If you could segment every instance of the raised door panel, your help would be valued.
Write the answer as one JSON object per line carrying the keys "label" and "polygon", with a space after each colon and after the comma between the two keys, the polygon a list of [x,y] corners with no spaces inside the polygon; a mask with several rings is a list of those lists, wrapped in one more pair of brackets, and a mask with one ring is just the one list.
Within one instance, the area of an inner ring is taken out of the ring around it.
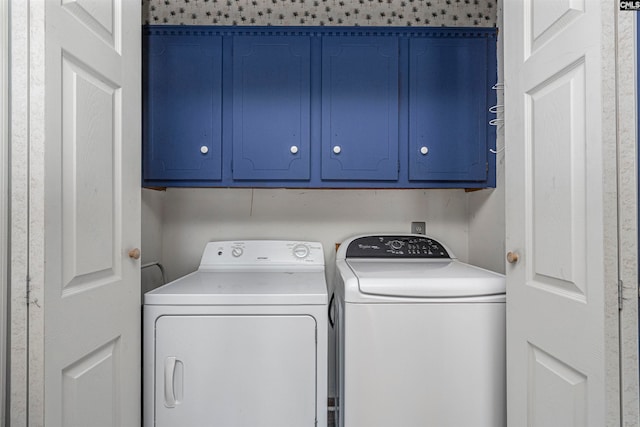
{"label": "raised door panel", "polygon": [[322,55],[322,137],[321,174],[323,180],[359,180],[394,181],[398,180],[399,118],[399,49],[398,38],[393,36],[379,37],[354,37],[328,36],[323,38]]}
{"label": "raised door panel", "polygon": [[311,101],[310,38],[306,36],[239,36],[233,38],[233,176],[233,180],[308,180],[310,176],[310,107]]}
{"label": "raised door panel", "polygon": [[209,35],[181,35],[174,36],[150,35],[144,38],[145,59],[143,79],[145,87],[144,99],[145,103],[144,128],[144,179],[150,185],[155,180],[213,181],[222,179],[222,37]]}
{"label": "raised door panel", "polygon": [[[47,2],[44,57],[43,94],[34,88],[36,97],[43,95],[45,120],[33,122],[43,124],[42,135],[46,135],[46,150],[39,150],[38,138],[33,138],[33,171],[33,202],[30,228],[30,271],[36,278],[35,289],[42,285],[44,304],[30,326],[30,373],[34,381],[30,386],[32,402],[29,418],[34,425],[69,426],[140,426],[140,263],[127,255],[129,251],[140,246],[140,104],[141,84],[140,3],[119,0],[107,1],[67,1]],[[35,115],[40,102],[32,103]]]}
{"label": "raised door panel", "polygon": [[488,175],[487,161],[488,95],[489,85],[487,81],[488,70],[487,39],[449,38],[416,38],[410,40],[409,93],[409,179],[429,181],[485,181]]}
{"label": "raised door panel", "polygon": [[506,248],[519,254],[519,259],[506,267],[507,286],[508,424],[535,426],[592,426],[619,425],[618,320],[618,240],[616,192],[616,153],[615,74],[615,55],[604,41],[614,19],[598,1],[547,1],[505,2],[505,85],[510,90],[505,91],[506,189]]}
{"label": "raised door panel", "polygon": [[209,425],[251,427],[314,427],[316,423],[316,323],[312,317],[301,315],[210,315],[206,316],[163,316],[156,321],[155,426],[200,426]]}

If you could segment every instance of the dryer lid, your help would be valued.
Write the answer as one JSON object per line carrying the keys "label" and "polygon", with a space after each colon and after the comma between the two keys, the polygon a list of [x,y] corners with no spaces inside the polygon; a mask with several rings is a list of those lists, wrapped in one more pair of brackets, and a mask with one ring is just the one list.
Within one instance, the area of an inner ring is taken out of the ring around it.
{"label": "dryer lid", "polygon": [[454,260],[395,260],[373,259],[348,259],[347,263],[357,278],[360,293],[396,297],[413,297],[436,298],[468,297],[505,294],[505,276],[500,274]]}

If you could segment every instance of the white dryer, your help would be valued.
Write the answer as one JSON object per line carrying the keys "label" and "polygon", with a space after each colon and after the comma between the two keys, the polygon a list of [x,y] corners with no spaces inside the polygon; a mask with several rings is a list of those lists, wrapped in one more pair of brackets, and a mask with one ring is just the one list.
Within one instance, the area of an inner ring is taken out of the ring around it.
{"label": "white dryer", "polygon": [[143,389],[143,414],[145,426],[297,427],[327,425],[327,295],[322,244],[313,242],[271,241],[222,241],[208,243],[197,271],[146,294],[144,298]]}
{"label": "white dryer", "polygon": [[463,263],[455,259],[451,251],[435,240],[421,235],[373,235],[355,237],[343,242],[337,253],[336,287],[335,291],[338,362],[338,425],[346,427],[501,427],[506,425],[505,332],[505,279],[502,275]]}

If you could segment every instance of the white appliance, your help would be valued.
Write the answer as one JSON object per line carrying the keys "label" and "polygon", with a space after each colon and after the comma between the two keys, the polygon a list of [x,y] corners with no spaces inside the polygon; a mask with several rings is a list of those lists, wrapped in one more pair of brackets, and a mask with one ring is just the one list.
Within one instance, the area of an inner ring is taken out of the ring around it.
{"label": "white appliance", "polygon": [[144,297],[143,389],[144,426],[296,427],[327,425],[327,295],[322,244],[313,242],[271,241],[221,241],[208,243],[197,271],[148,293]]}
{"label": "white appliance", "polygon": [[500,427],[506,425],[505,330],[505,276],[457,261],[449,249],[433,239],[420,235],[374,235],[353,237],[342,243],[337,253],[335,301],[337,312],[330,306],[335,321],[338,355],[338,425],[346,427]]}

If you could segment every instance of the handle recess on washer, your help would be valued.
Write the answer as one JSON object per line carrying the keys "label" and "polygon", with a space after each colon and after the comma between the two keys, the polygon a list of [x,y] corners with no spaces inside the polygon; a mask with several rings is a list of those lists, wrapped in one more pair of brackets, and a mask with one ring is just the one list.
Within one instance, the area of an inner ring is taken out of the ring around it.
{"label": "handle recess on washer", "polygon": [[170,356],[165,359],[164,376],[164,388],[165,406],[168,408],[174,408],[176,405],[181,403],[183,394],[183,363],[174,356]]}

